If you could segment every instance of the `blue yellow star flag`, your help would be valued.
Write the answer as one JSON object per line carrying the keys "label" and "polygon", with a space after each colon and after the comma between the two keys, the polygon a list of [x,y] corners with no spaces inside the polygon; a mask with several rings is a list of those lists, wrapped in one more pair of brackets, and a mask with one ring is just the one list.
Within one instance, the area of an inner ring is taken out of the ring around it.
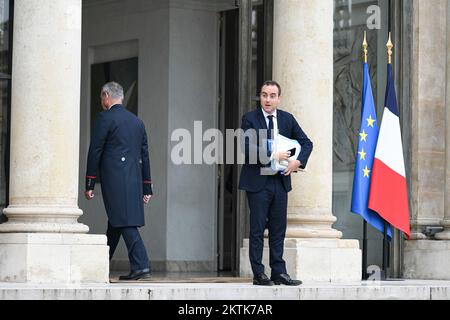
{"label": "blue yellow star flag", "polygon": [[[379,132],[372,90],[368,64],[364,63],[363,85],[362,92],[362,115],[359,135],[358,136],[359,141],[358,146],[353,185],[351,211],[356,214],[360,215],[372,226],[381,232],[384,232],[385,222],[376,212],[368,208],[368,203],[372,171]],[[390,227],[389,226],[387,233],[390,238],[392,234]]]}

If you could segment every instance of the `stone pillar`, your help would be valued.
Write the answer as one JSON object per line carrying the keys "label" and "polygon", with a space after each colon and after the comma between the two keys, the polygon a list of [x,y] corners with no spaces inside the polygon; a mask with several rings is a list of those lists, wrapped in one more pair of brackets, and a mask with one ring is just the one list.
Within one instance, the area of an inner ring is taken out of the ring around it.
{"label": "stone pillar", "polygon": [[78,181],[81,54],[81,0],[15,0],[12,90],[10,206],[4,210],[9,222],[0,226],[0,281],[29,282],[107,282],[109,270],[108,249],[105,236],[86,235],[90,228],[76,221],[83,213],[78,207]]}
{"label": "stone pillar", "polygon": [[444,218],[440,224],[445,227],[444,231],[439,233],[435,235],[435,238],[439,240],[450,240],[450,17],[449,19],[450,11],[450,1],[447,1],[448,5],[447,18],[447,39],[446,44],[447,48],[446,63],[447,67],[446,80],[446,94],[445,117],[445,183],[444,206]]}
{"label": "stone pillar", "polygon": [[336,218],[332,215],[333,139],[333,1],[310,1],[283,0],[275,3],[274,32],[274,63],[273,67],[274,77],[281,84],[283,92],[281,105],[283,109],[293,114],[306,133],[314,143],[314,149],[307,170],[307,174],[294,174],[292,178],[294,189],[289,196],[288,223],[287,237],[296,238],[326,238],[337,239],[342,237],[342,233],[332,228]]}
{"label": "stone pillar", "polygon": [[[285,246],[285,258],[290,274],[303,280],[322,281],[361,281],[361,253],[358,240],[340,240],[342,233],[332,228],[336,218],[332,215],[333,109],[333,0],[318,1],[314,0],[277,0],[274,4],[274,79],[280,83],[283,91],[281,108],[293,114],[314,144],[314,150],[308,164],[307,172],[293,175],[293,190],[289,195],[288,218],[288,227]],[[268,248],[264,254],[267,268]],[[240,260],[246,262],[243,254]],[[249,246],[245,241],[244,250]]]}
{"label": "stone pillar", "polygon": [[[412,86],[412,144],[412,228],[411,240],[405,242],[404,255],[404,274],[405,278],[435,279],[450,280],[450,241],[437,241],[427,236],[424,232],[426,226],[439,226],[444,218],[444,225],[449,226],[449,203],[448,192],[450,185],[450,143],[449,118],[450,114],[446,105],[446,84],[448,80],[446,70],[449,65],[447,55],[449,29],[448,24],[448,10],[449,2],[445,0],[436,0],[431,7],[426,1],[414,1],[413,39]],[[448,231],[435,235],[436,239],[449,240]]]}
{"label": "stone pillar", "polygon": [[444,210],[445,178],[445,134],[445,103],[446,81],[446,38],[447,28],[446,24],[447,6],[447,0],[436,0],[433,6],[429,6],[425,1],[414,1],[412,84],[412,104],[411,108],[412,116],[412,166],[412,193],[411,220],[412,230],[411,239],[422,240],[428,237],[423,233],[426,226],[438,226],[443,218]]}

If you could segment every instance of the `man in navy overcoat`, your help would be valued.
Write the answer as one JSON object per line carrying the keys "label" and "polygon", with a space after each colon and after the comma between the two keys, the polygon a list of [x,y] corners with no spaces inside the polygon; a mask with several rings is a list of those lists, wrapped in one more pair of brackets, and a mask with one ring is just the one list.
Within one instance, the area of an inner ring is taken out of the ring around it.
{"label": "man in navy overcoat", "polygon": [[100,174],[102,194],[108,219],[108,225],[107,236],[111,259],[122,235],[127,247],[131,271],[129,275],[121,276],[120,280],[134,280],[150,277],[150,264],[146,249],[137,228],[144,226],[144,203],[148,204],[153,193],[152,187],[147,137],[144,123],[137,117],[122,106],[124,96],[122,87],[114,81],[103,86],[101,93],[101,102],[104,111],[97,116],[88,154],[85,197],[90,201],[94,196],[93,192],[98,173]]}
{"label": "man in navy overcoat", "polygon": [[[243,116],[241,128],[246,132],[246,136],[251,137],[249,133],[254,132],[254,139],[245,139],[245,150],[246,162],[242,168],[239,188],[246,191],[250,212],[250,224],[249,257],[254,277],[252,282],[256,285],[270,286],[282,284],[291,286],[300,285],[302,281],[291,279],[287,272],[283,256],[285,235],[287,226],[287,214],[288,192],[292,191],[290,174],[301,168],[305,168],[313,148],[313,144],[303,131],[292,114],[278,109],[281,99],[281,87],[276,81],[266,81],[263,85],[261,91],[261,106]],[[297,159],[290,159],[290,153],[285,150],[274,152],[267,140],[273,140],[277,133],[296,141],[301,145],[301,150]],[[269,240],[271,279],[266,275],[262,261],[264,242],[264,231],[266,227],[269,231]],[[270,159],[288,160],[289,164],[286,170],[282,173],[271,170],[270,165]],[[255,160],[252,164],[252,151]]]}

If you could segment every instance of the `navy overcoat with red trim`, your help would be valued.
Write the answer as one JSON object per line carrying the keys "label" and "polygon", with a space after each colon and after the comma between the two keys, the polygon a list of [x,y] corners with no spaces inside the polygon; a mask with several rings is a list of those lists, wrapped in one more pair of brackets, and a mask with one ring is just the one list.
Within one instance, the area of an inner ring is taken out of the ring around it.
{"label": "navy overcoat with red trim", "polygon": [[94,130],[92,134],[87,163],[86,190],[94,190],[96,180],[99,171],[102,193],[105,207],[109,221],[113,227],[140,227],[145,225],[143,201],[143,195],[153,195],[152,187],[147,136],[144,123],[132,113],[128,111],[121,105],[115,105],[107,111],[99,113],[96,120]]}

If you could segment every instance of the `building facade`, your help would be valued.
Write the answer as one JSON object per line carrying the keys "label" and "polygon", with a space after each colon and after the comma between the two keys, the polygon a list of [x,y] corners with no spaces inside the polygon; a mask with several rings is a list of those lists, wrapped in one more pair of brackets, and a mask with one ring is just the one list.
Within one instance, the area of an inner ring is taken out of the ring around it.
{"label": "building facade", "polygon": [[[450,1],[442,0],[256,0],[46,0],[1,0],[0,5],[0,29],[1,151],[1,205],[4,209],[0,227],[0,281],[27,282],[107,282],[109,270],[128,269],[126,249],[122,243],[112,262],[108,263],[105,233],[107,223],[99,186],[94,201],[88,202],[83,197],[85,165],[93,121],[100,110],[99,94],[102,83],[113,80],[122,83],[125,89],[125,106],[144,120],[148,133],[155,195],[146,210],[146,224],[141,233],[148,249],[153,269],[165,271],[225,271],[240,275],[248,275],[248,212],[245,196],[237,188],[240,167],[231,163],[209,165],[197,156],[210,142],[203,135],[209,128],[238,129],[242,115],[258,105],[258,89],[263,81],[271,78],[280,82],[284,91],[282,108],[294,114],[315,145],[308,171],[294,176],[294,191],[290,194],[286,257],[291,273],[303,279],[326,281],[357,280],[361,278],[363,227],[362,218],[349,212],[361,105],[363,31],[368,31],[370,69],[379,122],[382,115],[386,77],[386,45],[388,30],[393,33],[395,76],[401,119],[409,191],[412,237],[407,241],[397,231],[390,246],[390,276],[431,279],[450,279],[449,205],[447,193],[449,170],[450,113],[447,106],[449,58],[448,45]],[[176,134],[180,129],[189,132],[192,145],[189,163],[179,164],[173,161],[174,148],[180,141]],[[368,266],[382,266],[382,235],[368,228]]]}

